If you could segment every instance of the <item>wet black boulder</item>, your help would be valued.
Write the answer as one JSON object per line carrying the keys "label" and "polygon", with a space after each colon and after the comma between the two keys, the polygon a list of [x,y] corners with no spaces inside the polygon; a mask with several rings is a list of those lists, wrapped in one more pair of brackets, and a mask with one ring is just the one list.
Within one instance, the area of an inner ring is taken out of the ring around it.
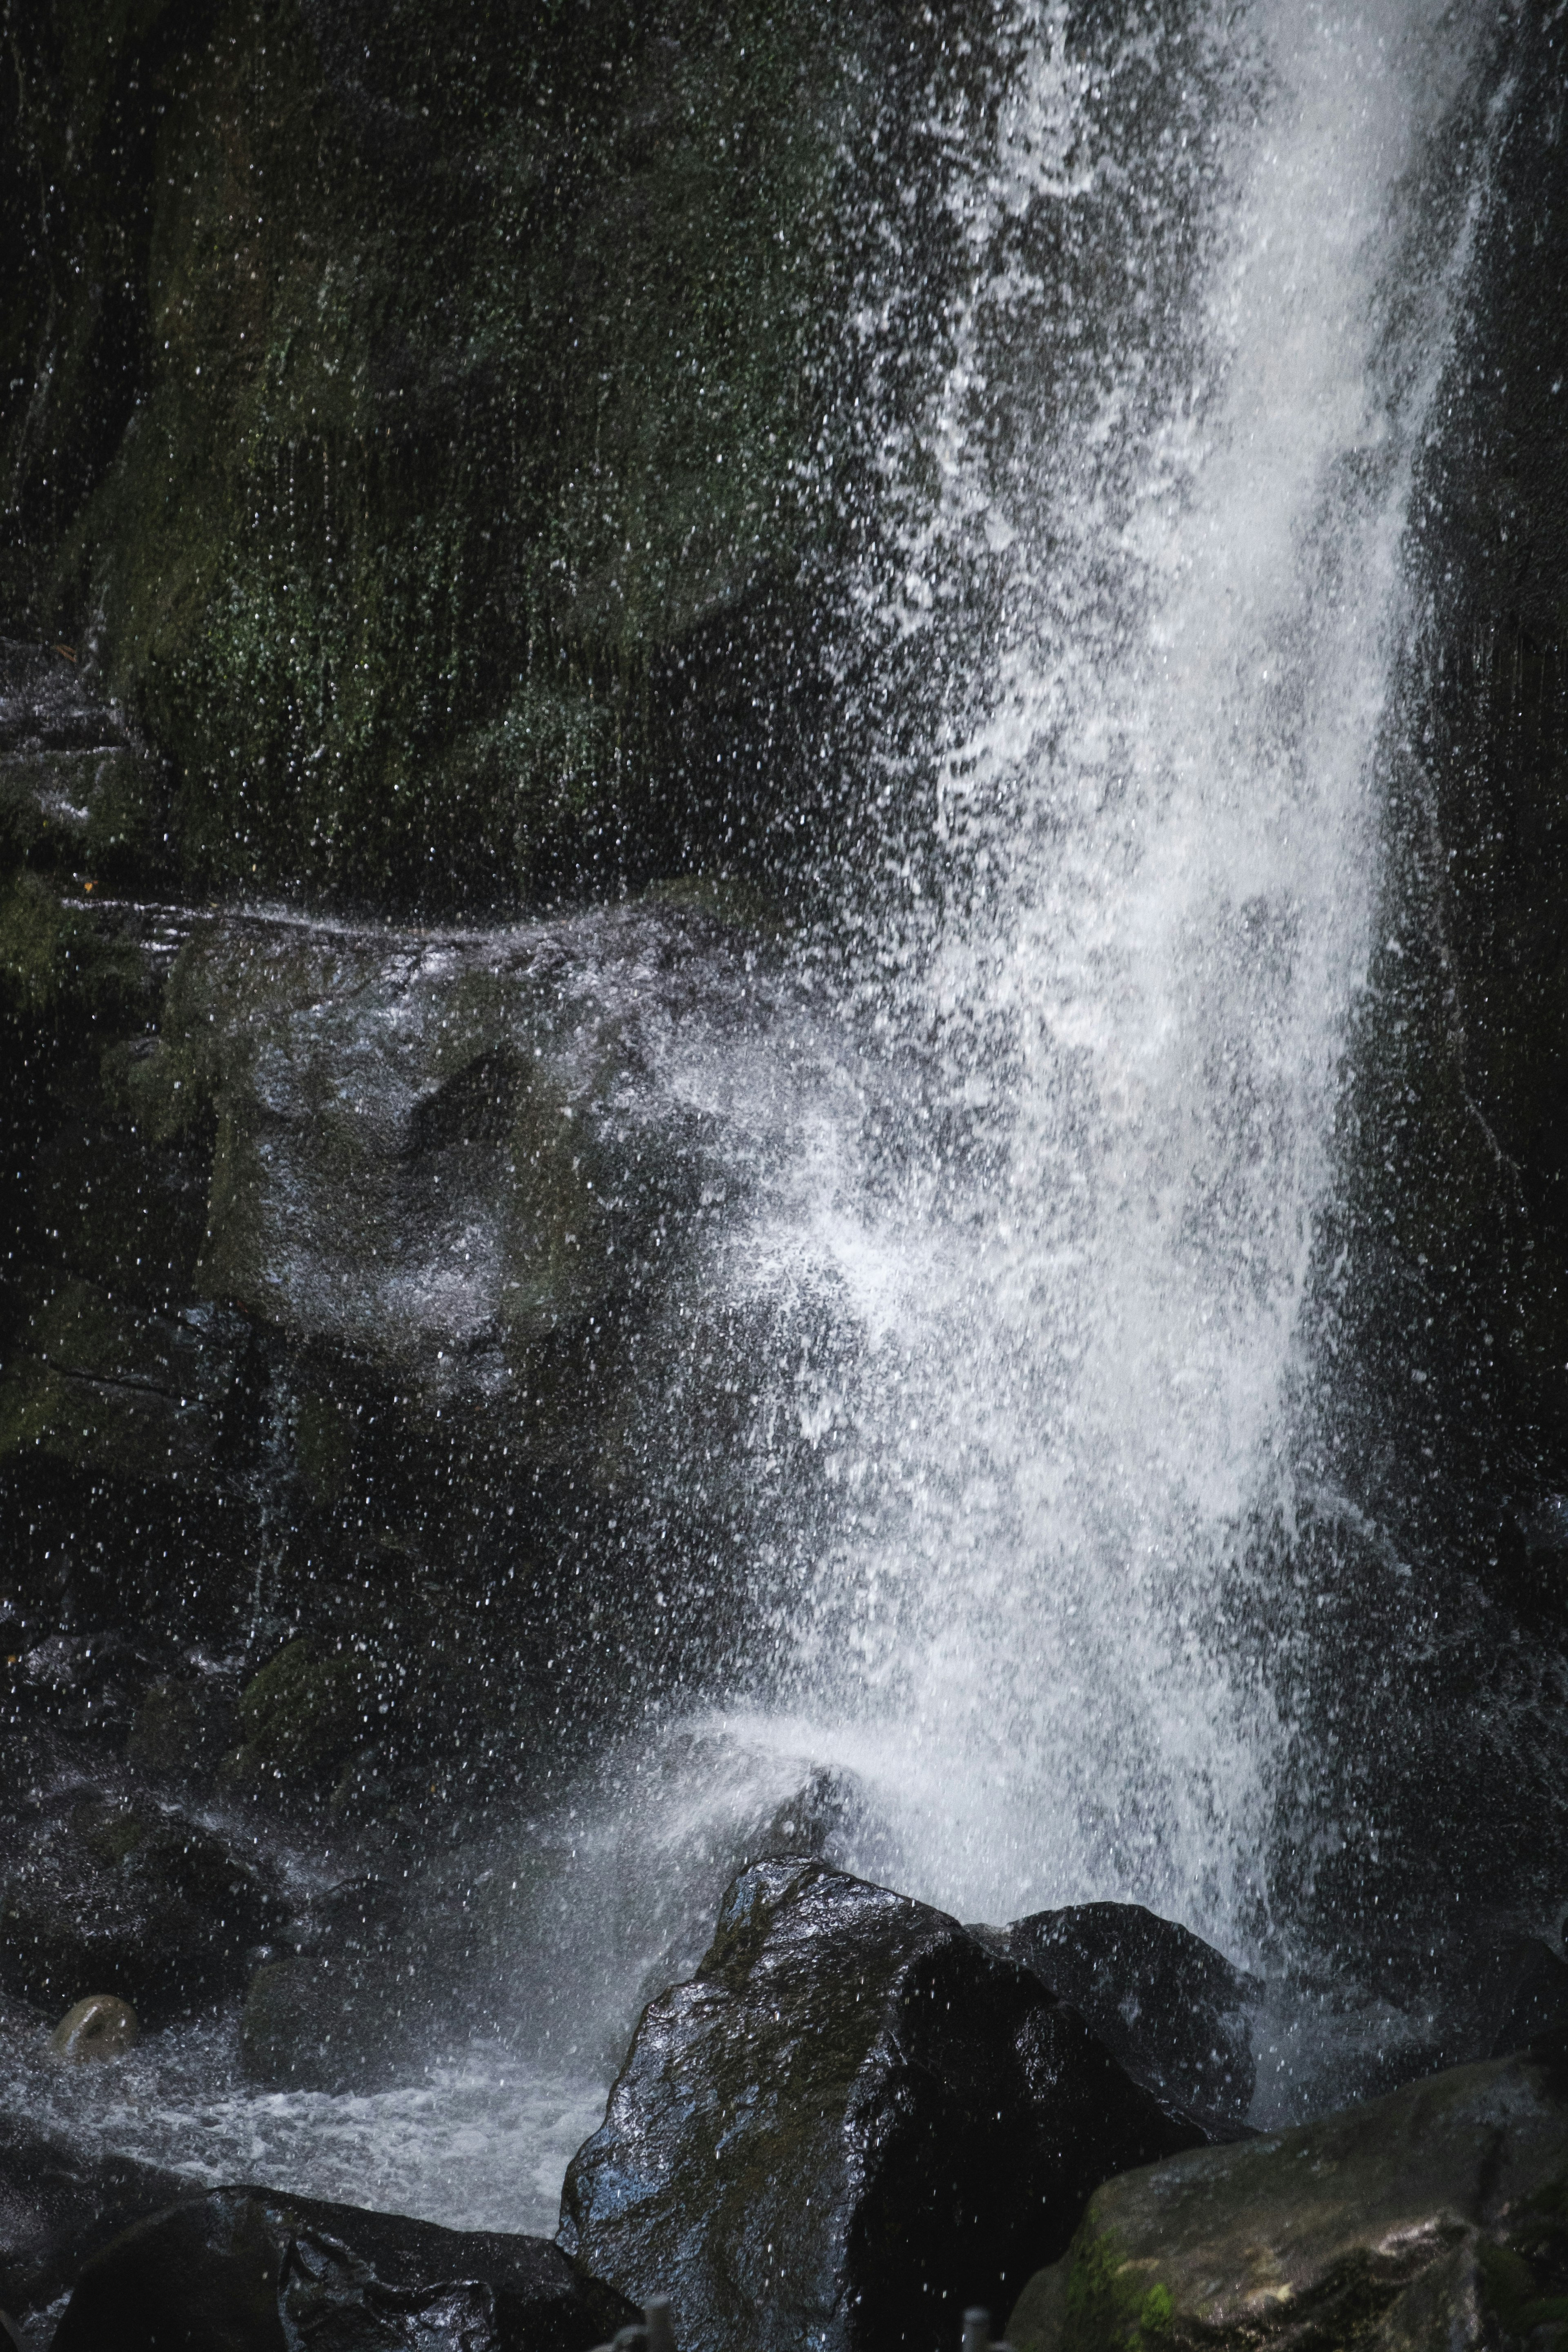
{"label": "wet black boulder", "polygon": [[1163,2100],[1175,2102],[1217,2129],[1241,2125],[1254,2093],[1256,2067],[1251,2043],[1250,2012],[1263,1987],[1184,1927],[1136,1905],[1100,1902],[1039,1913],[1015,1924],[1008,1932],[1007,1949],[1061,1998],[1074,2006],[1130,2075]]}
{"label": "wet black boulder", "polygon": [[51,2305],[74,2280],[85,2261],[109,2239],[134,2221],[170,2203],[181,2191],[182,2182],[169,2172],[110,2153],[90,2153],[15,2119],[0,2117],[0,2309],[22,2320]]}
{"label": "wet black boulder", "polygon": [[84,2267],[53,2340],[52,2352],[278,2352],[304,2343],[315,2352],[584,2352],[638,2317],[616,2294],[584,2274],[548,2241],[498,2233],[459,2232],[407,2218],[239,2186],[190,2198],[133,2224],[104,2246]]}
{"label": "wet black boulder", "polygon": [[1167,2115],[1030,1971],[938,1911],[807,1859],[763,1861],[732,1882],[698,1976],[648,2004],[610,2099],[605,2126],[576,2155],[566,2179],[561,2242],[588,2269],[637,2300],[668,2293],[681,2352],[859,2352],[957,2338],[962,2307],[977,2300],[1005,2309],[1026,2273],[1067,2243],[1090,2191],[1110,2174],[1202,2142],[1198,2128]]}
{"label": "wet black boulder", "polygon": [[129,1804],[93,1798],[38,1822],[14,1854],[0,1891],[0,1987],[45,2011],[61,2011],[89,1992],[111,1992],[129,2001],[145,2023],[178,2014],[245,1982],[247,1949],[266,1937],[281,1914],[269,1871],[219,1835],[182,1814],[142,1801]]}

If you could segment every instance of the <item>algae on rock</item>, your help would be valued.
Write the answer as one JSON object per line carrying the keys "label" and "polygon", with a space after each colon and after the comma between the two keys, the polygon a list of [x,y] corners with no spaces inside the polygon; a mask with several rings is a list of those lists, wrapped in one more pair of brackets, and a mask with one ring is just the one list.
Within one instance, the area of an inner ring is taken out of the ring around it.
{"label": "algae on rock", "polygon": [[1068,2253],[1029,2282],[1008,2320],[1007,2338],[1021,2352],[1174,2352],[1185,2347],[1350,2347],[1557,2345],[1568,2325],[1568,2116],[1562,2043],[1557,2040],[1516,2056],[1429,2077],[1362,2107],[1262,2139],[1192,2152],[1112,2179],[1096,2190]]}

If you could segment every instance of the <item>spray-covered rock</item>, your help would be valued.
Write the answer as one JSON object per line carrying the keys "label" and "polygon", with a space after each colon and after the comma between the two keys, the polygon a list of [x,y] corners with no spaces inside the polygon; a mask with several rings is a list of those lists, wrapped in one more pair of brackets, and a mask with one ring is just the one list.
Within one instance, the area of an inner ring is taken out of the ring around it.
{"label": "spray-covered rock", "polygon": [[1220,2127],[1241,2126],[1252,2097],[1256,2073],[1249,2013],[1264,1988],[1189,1930],[1135,1904],[1095,1903],[1036,1914],[1010,1927],[1007,1948],[1058,1995],[1074,2005],[1128,2074],[1156,2095],[1214,2120]]}
{"label": "spray-covered rock", "polygon": [[0,1984],[21,2000],[57,2011],[95,1991],[114,1992],[151,2023],[185,2010],[245,1981],[245,1954],[279,1917],[279,1901],[268,1873],[213,1832],[186,1818],[146,1805],[89,1801],[37,1826],[7,1874],[0,1899]]}
{"label": "spray-covered rock", "polygon": [[1079,2020],[1027,1971],[936,1910],[809,1860],[759,1863],[731,1885],[698,1976],[649,2004],[611,2097],[604,2127],[578,2152],[566,2179],[561,2243],[633,2297],[669,2293],[679,2342],[693,2352],[782,2352],[806,2340],[826,2351],[931,2341],[978,2295],[1002,2305],[1042,2248],[1065,2244],[1091,2188],[1112,2172],[1202,2141],[1198,2127],[1174,2120],[1125,2074]]}

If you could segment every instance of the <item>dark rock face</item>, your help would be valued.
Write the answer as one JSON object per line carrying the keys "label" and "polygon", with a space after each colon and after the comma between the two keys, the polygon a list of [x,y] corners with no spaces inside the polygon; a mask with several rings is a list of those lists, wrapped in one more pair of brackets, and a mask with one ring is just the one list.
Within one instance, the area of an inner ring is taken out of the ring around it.
{"label": "dark rock face", "polygon": [[119,709],[85,688],[73,648],[0,640],[0,865],[23,857],[37,867],[81,866],[108,875],[157,860],[153,842],[161,782],[156,764],[144,757]]}
{"label": "dark rock face", "polygon": [[162,1813],[153,1806],[89,1800],[37,1826],[9,1868],[0,1899],[0,1982],[16,1997],[46,2011],[62,2011],[89,1992],[111,1992],[125,2000],[150,2023],[185,2011],[245,1981],[245,1955],[279,1917],[279,1898],[267,1873],[214,1833],[176,1813]]}
{"label": "dark rock face", "polygon": [[770,1861],[745,1871],[731,1888],[699,1975],[649,2004],[611,2098],[604,2127],[578,2152],[566,2179],[561,2243],[633,2297],[670,2294],[679,2341],[693,2352],[922,2346],[957,2327],[965,2303],[1005,2304],[1028,2264],[1068,2239],[1090,2188],[1113,2171],[1202,2142],[1201,2131],[1173,2121],[1027,1969],[991,1950],[944,1914],[811,1862]]}
{"label": "dark rock face", "polygon": [[[331,1809],[361,1824],[457,1786],[482,1797],[514,1789],[534,1766],[533,1718],[552,1708],[565,1653],[634,1642],[645,1570],[636,1516],[611,1497],[635,1416],[658,1407],[666,1357],[691,1364],[692,1271],[722,1241],[759,1159],[774,1034],[807,1013],[757,930],[676,892],[606,912],[451,936],[226,917],[63,910],[57,897],[26,986],[61,992],[50,1032],[28,1030],[26,1087],[10,1095],[16,1235],[0,1302],[0,1498],[17,1536],[0,1603],[14,1629],[16,1705],[67,1706],[60,1645],[122,1623],[163,1629],[137,1679],[102,1670],[138,1769],[212,1788],[222,1758],[226,1792]],[[731,1638],[715,1589],[646,1615],[670,1672]],[[721,1377],[692,1410],[733,1416],[736,1397]],[[755,1086],[731,1087],[724,1058],[739,1052]]]}
{"label": "dark rock face", "polygon": [[[469,6],[450,21],[323,0],[253,10],[228,0],[213,12],[154,5],[132,22],[84,20],[80,40],[29,15],[4,93],[0,258],[5,359],[0,426],[13,520],[0,563],[0,604],[107,669],[175,768],[175,828],[184,868],[243,888],[311,881],[360,894],[503,898],[571,858],[606,873],[669,869],[692,843],[743,842],[767,775],[812,742],[803,571],[832,534],[834,499],[806,495],[801,478],[837,388],[834,352],[857,258],[835,235],[901,75],[910,44],[879,8],[800,8],[782,35],[766,16],[706,5],[517,20]],[[220,268],[206,243],[218,219],[231,240]]]}
{"label": "dark rock face", "polygon": [[1424,2352],[1426,2347],[1561,2344],[1568,2273],[1563,2185],[1568,2179],[1568,2081],[1561,2040],[1531,2053],[1432,2076],[1363,2107],[1241,2146],[1209,2148],[1109,2181],[1094,2194],[1068,2256],[1029,2282],[1008,2320],[1007,2336],[1019,2352],[1146,2352],[1157,2344],[1237,2352],[1258,2347],[1365,2344],[1384,2352]]}
{"label": "dark rock face", "polygon": [[71,2284],[86,2260],[131,2222],[169,2204],[188,2187],[174,2174],[113,2156],[89,2157],[26,2126],[0,2119],[0,2307],[17,2316],[48,2306]]}
{"label": "dark rock face", "polygon": [[638,2316],[616,2294],[587,2277],[547,2242],[453,2231],[400,2217],[237,2187],[189,2199],[130,2227],[86,2264],[52,2342],[59,2352],[268,2352],[302,2342],[342,2352],[371,2346],[417,2352],[583,2352]]}
{"label": "dark rock face", "polygon": [[1062,1999],[1073,2004],[1128,2074],[1157,2095],[1225,2126],[1244,2121],[1256,2079],[1248,2010],[1263,1989],[1187,1928],[1134,1905],[1096,1903],[1033,1915],[1008,1930],[1008,1950]]}
{"label": "dark rock face", "polygon": [[1502,2057],[1525,2048],[1547,2035],[1568,2032],[1568,1966],[1541,1937],[1514,1937],[1500,1943],[1489,1957],[1489,1964],[1479,1971],[1477,1990],[1480,2011],[1480,2033],[1487,2056]]}

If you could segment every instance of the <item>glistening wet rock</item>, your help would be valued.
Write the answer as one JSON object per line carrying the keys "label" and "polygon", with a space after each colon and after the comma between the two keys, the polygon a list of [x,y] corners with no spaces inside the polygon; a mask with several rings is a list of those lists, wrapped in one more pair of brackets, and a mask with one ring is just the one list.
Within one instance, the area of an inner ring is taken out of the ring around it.
{"label": "glistening wet rock", "polygon": [[1243,2146],[1212,2147],[1109,2181],[1095,2193],[1068,2256],[1027,2283],[1006,2330],[1018,2352],[1168,2352],[1202,2344],[1206,2352],[1353,2343],[1384,2351],[1560,2344],[1568,2315],[1568,2054],[1561,2039],[1536,2051],[1429,2077],[1365,2106]]}
{"label": "glistening wet rock", "polygon": [[240,2187],[188,2199],[131,2226],[100,2251],[83,2270],[53,2341],[53,2352],[159,2352],[171,2346],[263,2352],[302,2343],[336,2352],[584,2352],[639,2316],[616,2294],[586,2275],[548,2242],[521,2236],[458,2232],[411,2219]]}
{"label": "glistening wet rock", "polygon": [[682,2352],[868,2352],[957,2335],[960,2310],[977,2299],[1002,2305],[1045,2248],[1065,2246],[1089,2190],[1112,2172],[1201,2142],[1198,2127],[1172,2119],[1032,1973],[933,1909],[807,1859],[761,1862],[733,1882],[698,1976],[648,2005],[598,2131],[578,2153],[566,2178],[561,2244],[635,2299],[668,2292]]}
{"label": "glistening wet rock", "polygon": [[92,1991],[112,1992],[129,2002],[148,2023],[185,2011],[245,1981],[245,1955],[278,1920],[281,1910],[268,1872],[188,1817],[145,1805],[89,1801],[37,1825],[14,1860],[0,1896],[0,1985],[37,2008],[58,2012]]}
{"label": "glistening wet rock", "polygon": [[1239,2126],[1252,2099],[1256,2075],[1249,2012],[1263,1987],[1184,1927],[1132,1904],[1095,1903],[1040,1913],[1015,1924],[1008,1932],[1008,1950],[1057,1993],[1073,2004],[1126,2071],[1146,2088],[1221,2124]]}
{"label": "glistening wet rock", "polygon": [[112,1995],[94,1994],[79,2000],[63,2017],[51,2038],[51,2050],[57,2057],[68,2063],[88,2063],[119,2057],[136,2045],[141,2029],[133,2009]]}
{"label": "glistening wet rock", "polygon": [[0,2305],[18,2317],[47,2307],[70,2285],[89,2256],[136,2219],[168,2205],[185,2187],[176,2175],[114,2155],[93,2155],[17,2121],[0,2117]]}

